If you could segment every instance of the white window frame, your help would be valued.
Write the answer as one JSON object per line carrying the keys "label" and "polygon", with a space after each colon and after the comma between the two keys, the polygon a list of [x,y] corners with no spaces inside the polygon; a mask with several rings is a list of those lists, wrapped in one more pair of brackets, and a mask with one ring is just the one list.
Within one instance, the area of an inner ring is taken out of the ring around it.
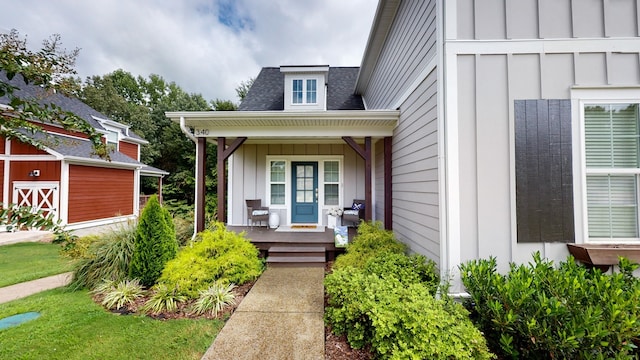
{"label": "white window frame", "polygon": [[[268,183],[267,199],[266,200],[267,204],[271,207],[276,207],[280,208],[285,206],[287,202],[287,177],[290,176],[290,165],[288,161],[282,159],[278,159],[274,158],[267,161],[268,169],[267,175]],[[280,184],[284,185],[285,192],[284,193],[284,204],[271,204],[271,185]],[[284,181],[272,181],[271,176],[271,164],[274,162],[284,162]]]}
{"label": "white window frame", "polygon": [[[319,79],[315,77],[296,77],[291,79],[290,103],[294,106],[303,105],[318,105],[319,90],[318,89]],[[295,81],[302,81],[302,102],[294,102],[295,97],[294,94],[294,85],[293,85]],[[307,102],[309,94],[308,85],[307,87],[308,81],[315,81],[316,85],[315,94],[315,102]]]}
{"label": "white window frame", "polygon": [[[603,243],[607,244],[616,243],[624,244],[629,243],[636,244],[640,242],[640,238],[590,238],[588,226],[587,175],[611,173],[610,169],[587,169],[586,156],[585,106],[603,104],[626,104],[631,103],[640,104],[640,87],[631,86],[625,87],[603,86],[605,87],[575,87],[571,89],[572,107],[574,122],[573,130],[574,162],[574,197],[576,228],[576,243]],[[615,174],[637,174],[640,188],[640,168],[636,169],[616,169]],[[638,226],[640,227],[640,207],[638,208],[639,220]],[[640,206],[640,198],[637,202]]]}

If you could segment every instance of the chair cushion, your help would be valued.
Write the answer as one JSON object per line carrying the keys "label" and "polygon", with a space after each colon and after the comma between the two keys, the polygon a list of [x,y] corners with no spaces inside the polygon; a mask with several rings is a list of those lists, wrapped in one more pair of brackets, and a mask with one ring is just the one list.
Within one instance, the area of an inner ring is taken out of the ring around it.
{"label": "chair cushion", "polygon": [[352,209],[355,210],[361,210],[365,208],[365,204],[363,203],[355,203],[355,201],[352,205]]}
{"label": "chair cushion", "polygon": [[353,215],[358,216],[359,214],[359,210],[346,210],[342,213],[348,215]]}
{"label": "chair cushion", "polygon": [[268,215],[269,214],[269,210],[253,210],[252,212],[252,216]]}

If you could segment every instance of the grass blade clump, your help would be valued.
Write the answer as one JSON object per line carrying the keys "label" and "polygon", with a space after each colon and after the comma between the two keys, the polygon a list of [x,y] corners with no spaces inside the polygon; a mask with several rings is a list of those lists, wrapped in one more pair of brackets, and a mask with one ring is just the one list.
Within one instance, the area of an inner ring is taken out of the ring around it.
{"label": "grass blade clump", "polygon": [[137,279],[133,280],[126,280],[118,282],[111,290],[105,293],[102,303],[107,309],[120,309],[125,306],[133,304],[138,299],[144,295],[144,291],[141,285]]}
{"label": "grass blade clump", "polygon": [[200,290],[198,298],[192,307],[192,311],[196,314],[203,314],[208,312],[214,317],[227,305],[231,305],[235,304],[235,294],[231,291],[235,288],[234,284],[225,285],[216,281],[212,286],[205,290]]}
{"label": "grass blade clump", "polygon": [[188,297],[177,294],[175,290],[169,288],[163,284],[158,284],[152,288],[153,294],[142,308],[142,311],[149,313],[174,312],[178,309],[178,305],[186,301]]}
{"label": "grass blade clump", "polygon": [[85,255],[76,263],[71,287],[73,289],[87,288],[92,289],[105,280],[121,281],[127,278],[130,264],[133,252],[135,232],[135,227],[131,222],[113,231],[100,236],[89,248]]}

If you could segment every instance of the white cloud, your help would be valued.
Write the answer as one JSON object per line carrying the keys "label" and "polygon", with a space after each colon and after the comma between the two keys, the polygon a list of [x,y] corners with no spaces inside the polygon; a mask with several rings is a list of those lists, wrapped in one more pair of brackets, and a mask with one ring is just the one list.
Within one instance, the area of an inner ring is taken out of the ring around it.
{"label": "white cloud", "polygon": [[[207,0],[173,1],[147,0],[138,1],[122,0],[81,1],[77,0],[49,1],[23,0],[5,2],[2,12],[13,16],[3,16],[0,31],[15,28],[23,35],[27,35],[32,46],[55,33],[59,33],[66,48],[82,48],[76,67],[80,76],[103,75],[120,68],[133,74],[145,77],[153,73],[175,82],[187,92],[200,93],[210,100],[217,98],[236,100],[235,88],[240,82],[257,75],[261,66],[277,66],[285,64],[328,64],[334,66],[359,66],[378,0],[276,0]],[[224,12],[219,17],[220,3]]]}

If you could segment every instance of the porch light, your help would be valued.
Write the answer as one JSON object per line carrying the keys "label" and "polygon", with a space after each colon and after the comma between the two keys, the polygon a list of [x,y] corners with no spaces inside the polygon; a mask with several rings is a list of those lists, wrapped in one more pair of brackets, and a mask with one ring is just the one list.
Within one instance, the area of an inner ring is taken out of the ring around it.
{"label": "porch light", "polygon": [[40,175],[40,171],[39,169],[35,169],[30,172],[29,172],[28,176],[31,177],[39,177]]}

